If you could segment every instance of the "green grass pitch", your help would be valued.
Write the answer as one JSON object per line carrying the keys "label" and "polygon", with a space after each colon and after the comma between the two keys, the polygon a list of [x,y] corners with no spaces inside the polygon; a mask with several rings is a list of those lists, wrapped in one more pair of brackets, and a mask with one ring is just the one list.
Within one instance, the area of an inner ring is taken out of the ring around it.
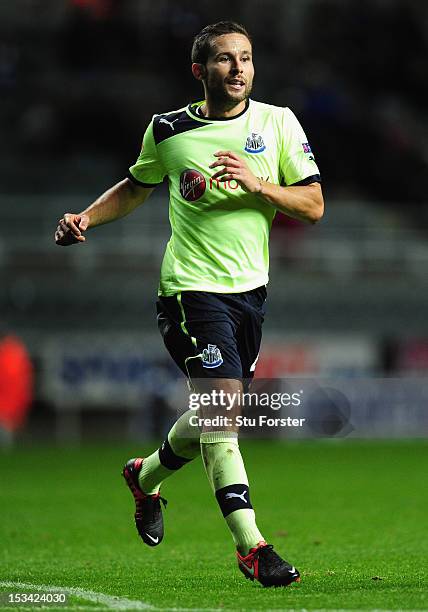
{"label": "green grass pitch", "polygon": [[[166,536],[161,546],[151,549],[139,540],[133,524],[133,500],[119,472],[127,458],[151,451],[154,447],[85,446],[81,448],[23,448],[0,454],[0,581],[75,587],[141,601],[158,609],[289,610],[349,609],[356,610],[428,609],[427,568],[428,489],[427,485],[428,441],[363,441],[347,440],[290,442],[242,441],[241,446],[251,483],[251,494],[261,531],[276,550],[300,569],[303,582],[284,589],[266,589],[245,579],[237,569],[232,540],[209,487],[200,458],[167,481],[162,492],[169,502],[165,512]],[[67,607],[103,607],[72,596]]]}

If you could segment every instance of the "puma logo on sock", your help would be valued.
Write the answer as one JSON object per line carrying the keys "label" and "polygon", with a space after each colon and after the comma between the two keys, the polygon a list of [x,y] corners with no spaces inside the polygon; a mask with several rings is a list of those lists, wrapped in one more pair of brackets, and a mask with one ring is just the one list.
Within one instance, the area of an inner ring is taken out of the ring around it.
{"label": "puma logo on sock", "polygon": [[245,498],[245,493],[246,495],[247,491],[246,489],[242,494],[240,494],[232,492],[226,494],[225,497],[227,499],[235,498],[239,498],[242,499],[243,502],[247,504],[248,502]]}

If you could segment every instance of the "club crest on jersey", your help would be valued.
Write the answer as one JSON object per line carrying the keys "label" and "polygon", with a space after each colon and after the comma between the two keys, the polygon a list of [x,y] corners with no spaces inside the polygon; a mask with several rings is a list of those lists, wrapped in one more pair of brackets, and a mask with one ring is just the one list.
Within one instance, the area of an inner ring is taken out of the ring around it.
{"label": "club crest on jersey", "polygon": [[245,151],[252,154],[262,153],[266,148],[262,135],[252,132],[250,136],[248,136],[246,140]]}
{"label": "club crest on jersey", "polygon": [[203,367],[208,368],[214,368],[218,367],[223,363],[223,359],[220,350],[216,345],[208,344],[207,349],[203,349],[201,357]]}

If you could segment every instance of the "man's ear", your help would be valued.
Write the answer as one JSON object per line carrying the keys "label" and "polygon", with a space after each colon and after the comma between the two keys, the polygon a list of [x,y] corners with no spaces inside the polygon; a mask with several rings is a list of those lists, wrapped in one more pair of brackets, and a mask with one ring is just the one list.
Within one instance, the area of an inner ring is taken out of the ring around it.
{"label": "man's ear", "polygon": [[191,67],[192,73],[195,78],[200,81],[204,79],[206,75],[206,69],[204,65],[199,63],[193,63]]}

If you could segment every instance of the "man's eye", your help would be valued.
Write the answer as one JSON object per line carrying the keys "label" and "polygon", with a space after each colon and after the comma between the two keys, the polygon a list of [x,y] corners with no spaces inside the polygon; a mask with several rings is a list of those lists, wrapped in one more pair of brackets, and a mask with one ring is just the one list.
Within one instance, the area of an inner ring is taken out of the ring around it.
{"label": "man's eye", "polygon": [[250,61],[251,58],[248,56],[244,56],[242,59],[242,61]]}
{"label": "man's eye", "polygon": [[230,59],[226,56],[221,56],[219,59],[219,61],[227,61]]}

